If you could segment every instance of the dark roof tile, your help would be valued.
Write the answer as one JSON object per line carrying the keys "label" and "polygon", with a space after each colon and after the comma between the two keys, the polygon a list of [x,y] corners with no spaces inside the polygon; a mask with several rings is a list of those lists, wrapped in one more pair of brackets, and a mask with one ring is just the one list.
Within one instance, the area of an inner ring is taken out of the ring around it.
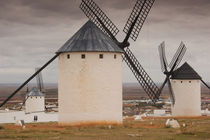
{"label": "dark roof tile", "polygon": [[187,79],[185,80],[190,79],[202,79],[196,71],[186,62],[184,64],[173,72],[171,79],[184,79],[182,80]]}
{"label": "dark roof tile", "polygon": [[73,52],[123,52],[123,50],[119,48],[117,44],[99,29],[93,22],[89,21],[82,27],[81,26],[80,30],[71,37],[56,53]]}
{"label": "dark roof tile", "polygon": [[28,96],[45,96],[43,93],[38,90],[39,89],[35,87],[34,86],[30,92],[25,95]]}

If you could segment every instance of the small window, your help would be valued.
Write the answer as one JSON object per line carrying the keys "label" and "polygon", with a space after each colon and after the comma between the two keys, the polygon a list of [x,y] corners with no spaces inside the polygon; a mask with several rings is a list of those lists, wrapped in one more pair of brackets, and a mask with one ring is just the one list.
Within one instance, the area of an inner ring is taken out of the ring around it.
{"label": "small window", "polygon": [[103,59],[103,54],[99,54],[99,58],[102,59]]}
{"label": "small window", "polygon": [[181,83],[183,82],[182,80]]}
{"label": "small window", "polygon": [[118,58],[117,57],[116,53],[115,55],[114,53],[114,59]]}
{"label": "small window", "polygon": [[85,54],[82,54],[81,57],[83,59],[85,59]]}
{"label": "small window", "polygon": [[191,83],[191,81],[188,82]]}
{"label": "small window", "polygon": [[70,54],[67,54],[67,59],[70,59]]}
{"label": "small window", "polygon": [[34,122],[37,122],[38,118],[38,116],[34,116]]}

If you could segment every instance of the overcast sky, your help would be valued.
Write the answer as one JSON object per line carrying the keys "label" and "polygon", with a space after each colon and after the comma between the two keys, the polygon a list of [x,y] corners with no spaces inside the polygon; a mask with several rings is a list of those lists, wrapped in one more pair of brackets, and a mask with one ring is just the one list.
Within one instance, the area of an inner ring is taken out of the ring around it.
{"label": "overcast sky", "polygon": [[[60,47],[88,20],[79,8],[80,0],[0,0],[0,83],[21,83],[33,73],[35,67],[39,67],[49,60]],[[156,0],[156,1],[140,33],[138,40],[135,42],[130,40],[131,45],[130,48],[155,82],[163,82],[164,76],[161,71],[158,50],[158,46],[162,41],[166,41],[166,53],[169,62],[182,40],[186,45],[187,51],[180,65],[186,61],[202,76],[205,81],[210,81],[210,6],[210,0]],[[126,22],[135,3],[135,0],[94,0],[115,24],[116,24],[120,31],[117,37],[121,40],[125,35],[122,30]],[[57,60],[43,71],[43,76],[44,82],[57,83]],[[125,64],[123,70],[123,82],[137,82]]]}

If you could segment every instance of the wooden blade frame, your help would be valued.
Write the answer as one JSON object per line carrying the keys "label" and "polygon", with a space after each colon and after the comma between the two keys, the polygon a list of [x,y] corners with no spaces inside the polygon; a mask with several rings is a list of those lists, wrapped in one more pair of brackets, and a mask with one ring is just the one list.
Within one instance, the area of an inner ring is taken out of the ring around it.
{"label": "wooden blade frame", "polygon": [[175,98],[173,90],[171,84],[171,82],[168,75],[167,80],[167,82],[168,86],[171,99],[172,104],[174,105],[175,103]]}
{"label": "wooden blade frame", "polygon": [[173,60],[172,58],[170,65],[169,63],[169,68],[172,68],[170,69],[175,70],[181,61],[186,51],[186,47],[184,43],[182,41],[173,58]]}
{"label": "wooden blade frame", "polygon": [[[42,93],[44,91],[44,87],[43,80],[41,72],[39,73],[38,73],[36,77],[37,83],[37,87]],[[36,72],[41,68],[35,68],[35,72]]]}
{"label": "wooden blade frame", "polygon": [[159,45],[158,49],[159,47],[159,53],[161,65],[162,72],[167,72],[168,64],[165,54],[165,42],[163,42]]}
{"label": "wooden blade frame", "polygon": [[138,37],[140,31],[149,13],[149,12],[155,1],[156,0],[137,0],[137,1],[131,13],[123,30],[127,35],[126,39],[127,38],[129,37],[132,38],[135,42]]}
{"label": "wooden blade frame", "polygon": [[[80,7],[81,9],[87,17],[94,23],[106,34],[112,38],[112,36],[116,36],[118,34],[119,30],[114,24],[106,15],[93,0],[82,0],[82,4],[81,2]],[[103,27],[104,25],[105,27],[105,28]]]}
{"label": "wooden blade frame", "polygon": [[127,48],[124,50],[124,54],[123,59],[127,64],[131,70],[141,86],[142,86],[144,90],[150,98],[154,104],[159,98],[158,93],[160,93],[160,91],[159,89],[154,82],[146,72],[139,62],[130,50],[131,49]]}

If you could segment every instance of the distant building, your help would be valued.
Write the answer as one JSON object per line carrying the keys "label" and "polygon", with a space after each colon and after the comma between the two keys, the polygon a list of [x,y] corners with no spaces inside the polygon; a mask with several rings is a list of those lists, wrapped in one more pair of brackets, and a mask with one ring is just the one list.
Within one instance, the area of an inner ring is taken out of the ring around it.
{"label": "distant building", "polygon": [[152,112],[154,112],[154,116],[162,116],[166,115],[166,111],[164,110],[160,110],[158,109],[157,111],[157,109]]}
{"label": "distant building", "polygon": [[58,95],[59,117],[59,124],[66,125],[98,124],[103,124],[122,123],[122,53],[123,51],[106,35],[93,23],[89,20],[80,30],[59,49],[57,53],[60,53],[58,61]]}
{"label": "distant building", "polygon": [[25,108],[25,112],[27,113],[40,112],[45,111],[45,95],[39,91],[35,86],[28,94],[26,94]]}
{"label": "distant building", "polygon": [[171,81],[172,87],[175,97],[175,103],[176,104],[172,105],[172,115],[175,116],[201,116],[201,91],[200,82],[201,78],[197,73],[188,63],[184,63],[181,67],[174,71]]}

